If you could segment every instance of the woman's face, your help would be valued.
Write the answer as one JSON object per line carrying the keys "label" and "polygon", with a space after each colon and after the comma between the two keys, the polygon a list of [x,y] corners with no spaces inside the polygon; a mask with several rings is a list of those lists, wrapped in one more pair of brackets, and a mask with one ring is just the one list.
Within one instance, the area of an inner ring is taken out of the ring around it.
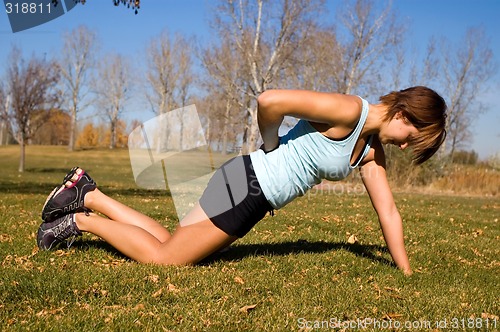
{"label": "woman's face", "polygon": [[412,137],[414,137],[418,134],[418,130],[408,121],[404,117],[399,111],[391,120],[382,127],[379,133],[379,138],[382,144],[392,144],[398,146],[402,150],[408,147],[411,142]]}

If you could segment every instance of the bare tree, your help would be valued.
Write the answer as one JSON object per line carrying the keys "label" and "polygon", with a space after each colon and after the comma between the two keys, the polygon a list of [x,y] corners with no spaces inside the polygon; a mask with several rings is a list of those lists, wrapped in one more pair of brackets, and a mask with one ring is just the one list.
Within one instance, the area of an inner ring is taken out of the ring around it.
{"label": "bare tree", "polygon": [[376,93],[380,89],[379,84],[383,80],[380,74],[383,70],[385,60],[390,61],[392,57],[397,56],[397,46],[401,43],[405,29],[404,25],[398,22],[396,16],[392,10],[390,1],[382,10],[377,9],[378,2],[371,0],[357,0],[353,1],[345,1],[337,13],[338,21],[342,23],[337,29],[343,38],[337,37],[341,48],[339,53],[341,57],[333,71],[335,78],[337,91],[348,94],[356,88],[364,87],[366,93]]}
{"label": "bare tree", "polygon": [[156,39],[151,42],[147,51],[147,60],[148,70],[146,74],[146,80],[149,88],[146,93],[146,97],[155,113],[159,115],[163,114],[172,109],[174,103],[173,99],[175,82],[177,79],[177,74],[174,69],[174,61],[172,57],[173,50],[168,33],[164,32]]}
{"label": "bare tree", "polygon": [[286,67],[282,80],[286,85],[309,90],[322,91],[333,91],[337,90],[337,82],[335,79],[334,70],[338,65],[341,60],[342,55],[340,46],[337,39],[337,34],[334,28],[323,28],[315,27],[316,30],[307,38],[301,48],[298,48],[294,54],[293,66]]}
{"label": "bare tree", "polygon": [[177,34],[172,42],[167,32],[163,32],[160,36],[152,41],[147,50],[147,62],[148,70],[146,74],[146,78],[148,89],[146,93],[146,97],[155,113],[160,114],[170,111],[177,107],[186,103],[189,95],[189,88],[193,84],[192,65],[192,52],[190,44],[185,38]]}
{"label": "bare tree", "polygon": [[9,57],[11,60],[7,73],[7,92],[11,97],[11,108],[7,111],[14,137],[19,144],[20,148],[20,153],[19,172],[23,172],[25,168],[25,147],[29,140],[39,127],[43,125],[50,113],[50,110],[58,107],[59,103],[59,92],[56,88],[59,78],[59,74],[57,70],[57,66],[53,63],[33,57],[26,63],[22,56],[19,49],[14,47]]}
{"label": "bare tree", "polygon": [[236,50],[232,48],[228,40],[221,40],[222,44],[220,46],[210,45],[205,49],[202,58],[203,65],[208,75],[203,83],[203,87],[207,91],[210,107],[208,117],[211,120],[209,126],[210,132],[214,134],[210,138],[214,139],[220,143],[220,151],[224,154],[228,153],[229,140],[238,141],[236,131],[241,132],[245,129],[240,127],[243,119],[239,110],[243,109],[246,95],[242,88],[245,84],[245,80],[248,76],[249,70],[244,67],[244,63]]}
{"label": "bare tree", "polygon": [[[191,88],[194,84],[194,77],[192,71],[193,61],[191,44],[187,39],[180,35],[175,35],[173,42],[169,37],[168,32],[163,32],[159,37],[151,41],[147,51],[147,62],[148,70],[146,74],[147,89],[146,93],[146,97],[155,113],[160,115],[179,107],[184,107],[189,99],[189,93]],[[167,149],[169,145],[169,139],[168,126],[160,125],[163,131],[161,134],[161,144],[157,145],[159,150]],[[179,121],[181,125],[179,139],[179,146],[182,150],[183,143],[182,141],[183,133],[183,121]]]}
{"label": "bare tree", "polygon": [[[177,98],[179,106],[180,107],[184,108],[186,105],[190,96],[190,90],[194,84],[194,76],[192,72],[193,62],[192,52],[189,41],[184,38],[177,38],[175,45],[178,49],[177,56],[177,61],[178,79]],[[180,119],[179,146],[182,151],[184,147],[183,139],[184,135],[184,123],[183,119]]]}
{"label": "bare tree", "polygon": [[68,147],[69,150],[74,150],[76,137],[77,121],[78,115],[88,106],[82,103],[91,88],[88,86],[89,80],[88,70],[94,66],[95,56],[94,58],[96,38],[95,33],[84,26],[80,26],[64,36],[64,45],[62,51],[62,56],[60,60],[59,59],[62,79],[68,102],[68,109],[71,117],[70,136]]}
{"label": "bare tree", "polygon": [[437,85],[439,77],[440,77],[439,72],[441,65],[441,57],[438,51],[438,40],[433,37],[429,40],[424,57],[423,63],[420,64],[417,60],[411,65],[409,81],[411,86],[420,85],[429,85],[432,83]]}
{"label": "bare tree", "polygon": [[[247,77],[244,83],[238,83],[237,88],[247,96],[242,102],[248,121],[243,140],[246,144],[243,153],[256,148],[259,134],[258,130],[255,99],[261,93],[278,82],[280,72],[290,65],[295,50],[301,47],[309,35],[308,32],[323,3],[321,0],[281,0],[277,1],[251,0],[224,0],[219,2],[213,21],[213,27],[221,40],[227,40],[232,48],[238,53],[237,58],[241,59],[241,69],[248,70]],[[219,76],[213,79],[221,80]]]}
{"label": "bare tree", "polygon": [[4,145],[7,144],[9,134],[8,127],[8,113],[10,101],[9,97],[6,93],[5,89],[2,83],[0,81],[0,145]]}
{"label": "bare tree", "polygon": [[195,77],[193,73],[193,60],[191,42],[184,38],[177,37],[175,43],[176,48],[178,48],[177,59],[177,69],[179,73],[177,85],[178,85],[177,91],[177,102],[179,106],[184,107],[187,103],[189,99],[190,95],[190,91],[195,83]]}
{"label": "bare tree", "polygon": [[471,124],[479,115],[485,111],[484,105],[479,98],[481,94],[486,88],[485,83],[496,73],[497,68],[493,58],[493,53],[483,30],[479,28],[469,28],[466,33],[462,41],[455,47],[451,47],[447,42],[443,41],[442,44],[441,54],[443,59],[444,87],[445,93],[449,98],[449,116],[447,125],[448,138],[446,144],[446,151],[450,151],[450,156],[452,157],[457,148],[467,142],[470,142],[471,132]]}
{"label": "bare tree", "polygon": [[[231,151],[239,151],[242,143],[245,126],[242,126],[243,121],[240,110],[242,105],[236,100],[232,98],[228,98],[228,95],[220,91],[211,95],[212,99],[212,111],[210,114],[214,120],[214,136],[218,135],[217,140],[219,144],[218,150],[224,155]],[[219,115],[214,117],[217,113]]]}
{"label": "bare tree", "polygon": [[107,56],[100,67],[99,74],[99,79],[95,83],[97,100],[100,110],[100,114],[106,118],[110,126],[110,142],[109,149],[115,149],[117,140],[117,126],[123,114],[125,105],[131,95],[131,70],[129,65],[121,55],[114,55],[112,56]]}

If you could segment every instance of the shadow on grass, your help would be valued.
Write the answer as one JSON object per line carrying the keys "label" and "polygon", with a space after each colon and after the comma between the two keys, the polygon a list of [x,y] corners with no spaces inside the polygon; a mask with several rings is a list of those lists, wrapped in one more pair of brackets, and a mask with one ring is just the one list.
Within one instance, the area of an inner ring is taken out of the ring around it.
{"label": "shadow on grass", "polygon": [[56,185],[54,184],[41,183],[29,182],[6,182],[2,181],[0,184],[0,191],[5,193],[28,194],[43,194],[48,195],[51,191]]}
{"label": "shadow on grass", "polygon": [[[278,243],[246,244],[236,244],[221,252],[215,253],[201,261],[198,265],[204,266],[219,261],[224,261],[228,262],[235,261],[239,261],[247,257],[268,256],[286,256],[291,254],[316,253],[322,253],[343,250],[379,263],[395,267],[393,262],[379,255],[388,252],[387,248],[379,245],[350,244],[343,242],[332,243],[321,241],[315,241],[299,240],[297,241],[290,241]],[[83,250],[88,250],[90,247],[107,251],[118,257],[127,258],[113,247],[104,241],[85,239],[80,239],[73,244],[73,247]]]}
{"label": "shadow on grass", "polygon": [[[0,192],[6,193],[27,194],[33,194],[48,195],[52,190],[52,189],[58,185],[57,183],[33,182],[14,182],[0,181]],[[165,196],[170,197],[171,195],[169,191],[163,190],[154,190],[135,188],[109,188],[105,187],[101,189],[106,194],[112,197],[116,195],[129,196],[134,196],[139,198],[146,197],[152,198],[165,197]]]}
{"label": "shadow on grass", "polygon": [[42,168],[44,167],[30,167],[32,168],[27,168],[26,167],[25,172],[30,173],[52,173],[56,174],[61,175],[61,179],[64,175],[64,174],[68,173],[69,169],[66,167],[62,168],[48,167]]}
{"label": "shadow on grass", "polygon": [[343,242],[332,242],[316,241],[299,240],[276,243],[248,244],[236,244],[230,247],[226,251],[215,253],[204,260],[199,264],[208,264],[216,260],[229,261],[237,261],[250,256],[286,256],[292,254],[313,253],[323,253],[331,251],[338,251],[343,250],[368,259],[388,265],[394,266],[393,262],[379,255],[382,252],[388,252],[387,248],[383,246],[377,245],[350,244]]}
{"label": "shadow on grass", "polygon": [[80,238],[72,244],[72,248],[76,248],[76,249],[84,251],[88,251],[91,248],[106,251],[115,256],[118,258],[121,258],[130,259],[124,255],[116,249],[113,246],[102,240],[88,239],[82,239]]}

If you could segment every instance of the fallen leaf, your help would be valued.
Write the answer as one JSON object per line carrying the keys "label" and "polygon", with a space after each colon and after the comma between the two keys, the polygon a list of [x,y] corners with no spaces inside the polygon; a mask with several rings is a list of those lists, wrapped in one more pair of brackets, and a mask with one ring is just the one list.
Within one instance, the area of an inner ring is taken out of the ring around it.
{"label": "fallen leaf", "polygon": [[399,289],[388,287],[384,287],[385,290],[399,293],[400,291]]}
{"label": "fallen leaf", "polygon": [[389,314],[385,314],[382,318],[384,320],[393,320],[404,316],[402,314],[392,313],[387,313]]}
{"label": "fallen leaf", "polygon": [[258,305],[256,304],[251,305],[244,306],[238,310],[241,312],[246,313],[247,313],[252,310]]}
{"label": "fallen leaf", "polygon": [[124,308],[120,305],[107,305],[109,306],[104,306],[103,309],[111,309],[116,310]]}
{"label": "fallen leaf", "polygon": [[158,283],[159,281],[159,276],[157,275],[150,275],[145,277],[144,276],[143,280],[152,282],[153,283]]}
{"label": "fallen leaf", "polygon": [[168,289],[167,287],[168,291],[170,291],[176,293],[180,291],[176,286],[170,283],[168,285]]}
{"label": "fallen leaf", "polygon": [[354,235],[352,235],[348,238],[347,243],[352,244],[358,243],[358,237],[357,239],[356,235],[352,234]]}
{"label": "fallen leaf", "polygon": [[244,284],[244,280],[240,277],[236,276],[234,279],[235,282],[240,284]]}
{"label": "fallen leaf", "polygon": [[136,305],[133,309],[134,310],[140,311],[145,309],[145,308],[144,304],[140,303]]}
{"label": "fallen leaf", "polygon": [[59,257],[71,255],[71,252],[67,250],[62,250],[60,249],[56,251],[55,250],[54,255]]}
{"label": "fallen leaf", "polygon": [[484,257],[484,256],[479,250],[475,248],[471,248],[471,249],[476,256],[480,257]]}
{"label": "fallen leaf", "polygon": [[0,234],[0,242],[12,242],[12,236],[11,236],[7,234]]}
{"label": "fallen leaf", "polygon": [[160,289],[152,294],[153,297],[155,298],[161,295],[163,291],[163,288],[160,288]]}
{"label": "fallen leaf", "polygon": [[484,234],[484,231],[481,229],[475,229],[473,233],[473,237],[475,237],[480,236]]}
{"label": "fallen leaf", "polygon": [[484,313],[484,311],[481,315],[482,320],[483,319],[498,320],[499,318],[499,316],[492,314],[488,313]]}

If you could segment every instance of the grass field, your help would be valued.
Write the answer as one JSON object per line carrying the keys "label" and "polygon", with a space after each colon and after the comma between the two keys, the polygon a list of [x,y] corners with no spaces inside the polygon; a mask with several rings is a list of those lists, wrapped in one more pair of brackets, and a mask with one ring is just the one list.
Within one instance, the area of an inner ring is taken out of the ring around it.
{"label": "grass field", "polygon": [[[138,264],[125,258],[94,236],[87,234],[77,240],[71,248],[39,253],[34,242],[40,221],[40,210],[47,194],[71,166],[79,165],[89,171],[105,193],[159,220],[171,229],[176,225],[175,209],[167,191],[139,189],[134,183],[127,151],[80,151],[69,153],[64,148],[30,146],[27,150],[26,173],[17,173],[18,147],[0,147],[0,331],[307,331],[333,330],[337,321],[346,330],[357,328],[398,330],[500,330],[500,200],[494,197],[437,196],[417,194],[395,194],[396,201],[404,220],[405,238],[414,274],[408,278],[393,267],[367,195],[329,195],[319,192],[301,198],[264,220],[228,251],[193,267],[166,267]],[[349,244],[347,240],[354,233],[360,242]]]}

